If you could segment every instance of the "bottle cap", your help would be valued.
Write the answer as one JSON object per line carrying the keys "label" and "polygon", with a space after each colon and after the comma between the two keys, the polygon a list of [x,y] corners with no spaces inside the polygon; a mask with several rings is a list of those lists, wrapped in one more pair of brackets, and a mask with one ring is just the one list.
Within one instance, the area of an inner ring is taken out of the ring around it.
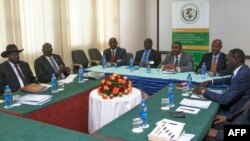
{"label": "bottle cap", "polygon": [[169,86],[172,87],[173,87],[173,83],[170,83]]}
{"label": "bottle cap", "polygon": [[5,85],[5,89],[9,89],[9,85]]}

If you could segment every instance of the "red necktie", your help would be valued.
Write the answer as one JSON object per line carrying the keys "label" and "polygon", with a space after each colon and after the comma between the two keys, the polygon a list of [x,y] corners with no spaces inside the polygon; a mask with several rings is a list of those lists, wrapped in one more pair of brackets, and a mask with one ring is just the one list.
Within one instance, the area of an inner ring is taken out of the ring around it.
{"label": "red necktie", "polygon": [[112,65],[115,61],[115,57],[114,50],[110,51],[112,52],[111,57],[110,63],[111,61]]}

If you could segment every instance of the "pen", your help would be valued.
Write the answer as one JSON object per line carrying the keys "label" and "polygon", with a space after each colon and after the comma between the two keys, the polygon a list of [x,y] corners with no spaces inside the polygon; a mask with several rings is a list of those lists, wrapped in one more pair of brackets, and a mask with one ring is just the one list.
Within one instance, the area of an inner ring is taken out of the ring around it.
{"label": "pen", "polygon": [[184,108],[179,108],[181,109],[194,112],[196,110]]}

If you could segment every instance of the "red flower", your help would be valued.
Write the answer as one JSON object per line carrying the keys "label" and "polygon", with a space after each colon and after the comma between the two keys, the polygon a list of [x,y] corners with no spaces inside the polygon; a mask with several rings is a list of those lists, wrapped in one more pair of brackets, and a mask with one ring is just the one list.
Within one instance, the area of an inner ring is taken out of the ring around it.
{"label": "red flower", "polygon": [[118,96],[122,97],[125,94],[129,94],[132,90],[132,82],[128,80],[126,76],[122,76],[118,74],[112,74],[112,75],[105,77],[101,82],[98,88],[97,87],[98,92],[102,97],[104,99],[110,98],[111,100],[114,97]]}

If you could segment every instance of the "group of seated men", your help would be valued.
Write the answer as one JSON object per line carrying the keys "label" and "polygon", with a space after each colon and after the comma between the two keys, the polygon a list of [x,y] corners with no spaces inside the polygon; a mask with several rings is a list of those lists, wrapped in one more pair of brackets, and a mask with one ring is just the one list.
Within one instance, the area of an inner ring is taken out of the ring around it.
{"label": "group of seated men", "polygon": [[[246,106],[250,98],[250,72],[249,68],[245,63],[245,53],[240,49],[231,49],[227,55],[221,52],[222,42],[219,38],[212,41],[211,53],[204,54],[199,64],[195,69],[195,73],[200,73],[202,64],[205,62],[207,70],[212,72],[217,75],[232,75],[232,77],[210,81],[203,82],[200,88],[194,92],[220,104],[220,109],[218,113],[219,117],[223,114],[223,117],[232,117],[242,115],[237,113],[243,109],[243,111],[249,110],[250,105]],[[34,64],[36,76],[35,78],[27,62],[20,61],[19,53],[24,50],[18,50],[17,45],[11,44],[6,47],[6,51],[2,52],[1,55],[4,58],[8,58],[8,60],[0,64],[0,93],[4,93],[4,86],[8,84],[13,92],[18,90],[28,84],[41,82],[45,83],[50,82],[52,73],[55,73],[58,78],[66,78],[70,73],[70,68],[65,66],[60,56],[52,53],[53,51],[51,43],[44,43],[42,49],[43,55],[36,59]],[[178,72],[186,72],[193,71],[194,65],[193,67],[192,55],[189,54],[182,51],[182,44],[179,42],[172,42],[171,51],[166,54],[165,59],[161,62],[161,54],[152,48],[153,42],[151,38],[146,38],[144,42],[144,49],[136,52],[134,63],[141,67],[145,67],[146,63],[150,63],[151,67],[156,68],[169,69]],[[109,48],[103,51],[103,55],[105,55],[107,61],[112,65],[120,66],[126,64],[126,50],[117,46],[118,44],[117,39],[113,37],[109,39]],[[222,83],[230,85],[224,95],[219,95],[206,89],[206,85],[211,84],[220,84]],[[208,135],[214,137],[216,136],[217,130],[212,128],[208,134]],[[248,111],[246,120],[241,122],[249,123],[250,116]],[[217,116],[216,119],[220,119]]]}

